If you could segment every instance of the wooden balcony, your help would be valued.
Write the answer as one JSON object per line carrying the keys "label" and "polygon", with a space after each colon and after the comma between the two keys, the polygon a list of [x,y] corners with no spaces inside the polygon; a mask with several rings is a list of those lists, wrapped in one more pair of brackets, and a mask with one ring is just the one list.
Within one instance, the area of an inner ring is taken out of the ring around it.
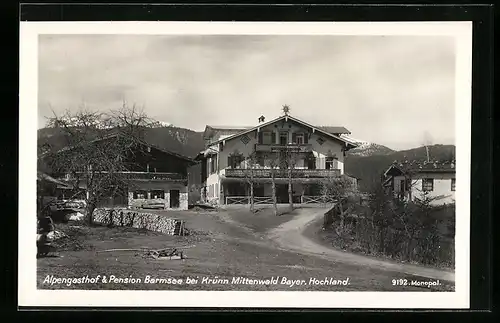
{"label": "wooden balcony", "polygon": [[276,152],[286,150],[299,153],[302,152],[311,152],[312,150],[312,145],[310,144],[290,144],[286,145],[272,144],[255,144],[255,151],[260,152]]}
{"label": "wooden balcony", "polygon": [[[323,178],[333,176],[333,177],[340,176],[340,169],[293,169],[292,172],[292,178]],[[272,169],[225,169],[225,178],[243,178],[250,177],[252,171],[254,178],[271,178],[272,173]],[[275,178],[289,178],[288,170],[284,169],[274,169]]]}

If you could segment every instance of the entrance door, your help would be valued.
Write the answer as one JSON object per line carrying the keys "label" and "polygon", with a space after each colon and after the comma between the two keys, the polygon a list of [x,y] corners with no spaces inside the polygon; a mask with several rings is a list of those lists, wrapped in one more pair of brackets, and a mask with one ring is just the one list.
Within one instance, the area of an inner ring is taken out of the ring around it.
{"label": "entrance door", "polygon": [[276,195],[277,203],[288,203],[288,185],[286,184],[276,184]]}
{"label": "entrance door", "polygon": [[265,196],[264,185],[260,185],[256,184],[258,185],[254,185],[254,196],[257,197],[263,197]]}
{"label": "entrance door", "polygon": [[170,208],[179,208],[180,204],[180,191],[178,190],[170,190]]}
{"label": "entrance door", "polygon": [[313,156],[309,156],[307,159],[307,165],[308,169],[312,170],[316,169],[316,158]]}

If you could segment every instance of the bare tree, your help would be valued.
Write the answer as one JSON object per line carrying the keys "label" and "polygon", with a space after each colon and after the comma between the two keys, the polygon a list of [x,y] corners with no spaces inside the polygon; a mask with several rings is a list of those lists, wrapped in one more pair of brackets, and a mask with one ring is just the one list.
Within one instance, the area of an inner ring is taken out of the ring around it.
{"label": "bare tree", "polygon": [[245,178],[249,186],[250,190],[250,211],[253,213],[255,210],[254,188],[255,180],[255,172],[257,160],[257,155],[255,150],[253,150],[246,158],[246,168],[244,174],[245,174]]}
{"label": "bare tree", "polygon": [[268,152],[270,153],[265,153],[264,158],[268,161],[270,169],[270,174],[272,190],[272,195],[274,214],[276,217],[278,214],[277,202],[276,189],[276,171],[280,164],[278,154],[275,152]]}
{"label": "bare tree", "polygon": [[67,111],[59,116],[54,113],[53,117],[48,118],[48,126],[57,128],[63,133],[66,140],[66,147],[60,150],[46,154],[42,157],[49,161],[50,167],[55,174],[67,174],[77,192],[82,184],[86,191],[85,199],[86,205],[86,216],[90,225],[93,221],[93,212],[100,201],[108,195],[114,196],[121,193],[124,187],[130,185],[126,173],[133,164],[133,155],[145,147],[142,140],[146,129],[155,123],[142,111],[135,106],[129,107],[125,102],[120,109],[105,113],[81,109],[76,112]]}
{"label": "bare tree", "polygon": [[286,170],[287,174],[288,189],[288,193],[289,205],[290,211],[292,211],[294,207],[293,200],[293,179],[296,167],[297,162],[298,150],[287,146],[283,151],[284,157],[282,161]]}

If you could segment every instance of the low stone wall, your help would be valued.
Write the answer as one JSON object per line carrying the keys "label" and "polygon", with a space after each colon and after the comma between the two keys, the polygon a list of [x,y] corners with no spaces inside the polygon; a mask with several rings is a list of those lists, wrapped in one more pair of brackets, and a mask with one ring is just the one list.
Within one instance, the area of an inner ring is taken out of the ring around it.
{"label": "low stone wall", "polygon": [[121,226],[125,226],[149,230],[159,232],[170,235],[181,235],[183,230],[184,225],[183,221],[166,217],[156,214],[125,209],[112,209],[100,208],[93,211],[93,219],[95,223],[106,225]]}

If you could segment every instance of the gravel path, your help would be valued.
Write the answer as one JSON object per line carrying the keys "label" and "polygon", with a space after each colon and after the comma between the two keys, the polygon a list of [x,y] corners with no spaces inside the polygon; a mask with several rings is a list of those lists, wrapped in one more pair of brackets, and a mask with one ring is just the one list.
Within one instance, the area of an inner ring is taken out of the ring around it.
{"label": "gravel path", "polygon": [[391,271],[395,271],[407,274],[454,282],[454,272],[447,271],[408,264],[403,264],[386,261],[333,249],[317,243],[304,236],[304,232],[306,227],[322,217],[328,209],[320,208],[306,208],[300,210],[301,214],[293,219],[268,232],[267,236],[278,245],[281,249],[296,251],[300,253],[317,255],[332,261],[352,264]]}

